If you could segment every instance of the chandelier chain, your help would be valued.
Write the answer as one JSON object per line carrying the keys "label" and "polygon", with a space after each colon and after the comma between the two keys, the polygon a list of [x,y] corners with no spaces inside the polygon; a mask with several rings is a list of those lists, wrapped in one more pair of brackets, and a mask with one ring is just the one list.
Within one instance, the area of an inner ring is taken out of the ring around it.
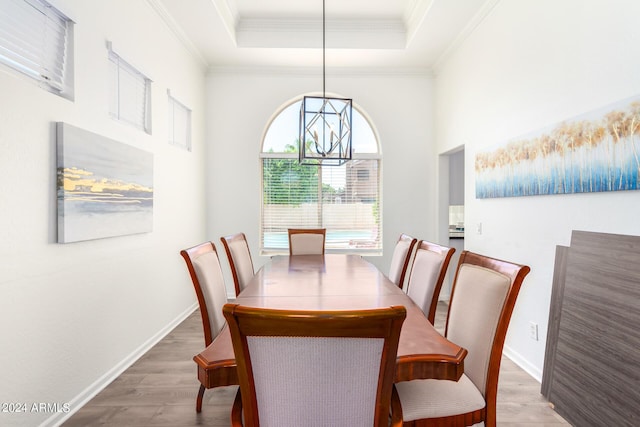
{"label": "chandelier chain", "polygon": [[325,54],[326,38],[326,31],[325,8],[325,0],[323,0],[323,10],[322,19],[323,27],[322,31],[323,37],[322,45],[323,59],[323,98],[326,98],[326,93],[325,89],[326,85],[326,68],[325,64],[326,60],[325,61],[326,52]]}

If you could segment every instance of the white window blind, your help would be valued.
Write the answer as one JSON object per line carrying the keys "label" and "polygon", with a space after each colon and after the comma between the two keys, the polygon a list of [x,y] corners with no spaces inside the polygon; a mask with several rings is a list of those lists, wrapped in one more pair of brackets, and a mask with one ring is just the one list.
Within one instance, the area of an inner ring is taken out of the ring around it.
{"label": "white window blind", "polygon": [[168,96],[168,139],[169,143],[179,146],[191,152],[191,110],[174,98],[169,91]]}
{"label": "white window blind", "polygon": [[109,108],[110,115],[115,119],[130,124],[151,135],[150,105],[151,107],[150,90],[151,80],[123,59],[111,49],[111,44],[108,42],[109,58],[110,91]]}
{"label": "white window blind", "polygon": [[65,97],[71,99],[73,91],[70,68],[72,51],[69,47],[72,39],[72,21],[45,1],[41,0],[0,0],[0,62],[33,79],[39,83],[41,87]]}
{"label": "white window blind", "polygon": [[[327,252],[352,252],[365,254],[379,253],[381,249],[380,226],[379,159],[363,159],[350,161],[341,166],[312,166],[300,165],[297,158],[279,158],[265,157],[262,161],[263,183],[262,228],[262,252],[286,252],[288,247],[287,228],[326,228],[327,232],[325,245]],[[362,171],[367,171],[369,179],[364,180]]]}

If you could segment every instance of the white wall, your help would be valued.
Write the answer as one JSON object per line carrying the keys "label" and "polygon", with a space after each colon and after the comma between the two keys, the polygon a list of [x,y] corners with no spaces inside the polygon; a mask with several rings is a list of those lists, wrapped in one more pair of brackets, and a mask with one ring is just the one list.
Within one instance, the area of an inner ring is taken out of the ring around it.
{"label": "white wall", "polygon": [[[437,136],[438,152],[442,153],[462,144],[466,147],[465,247],[470,250],[529,265],[532,269],[523,286],[507,337],[507,353],[540,380],[542,374],[555,250],[556,245],[568,245],[573,229],[636,235],[640,234],[638,192],[623,192],[544,196],[481,200],[475,198],[474,157],[478,150],[494,147],[511,139],[579,115],[640,93],[640,58],[637,54],[640,31],[636,18],[640,15],[640,2],[619,0],[610,1],[590,0],[540,0],[536,1],[501,1],[467,39],[437,70],[436,85]],[[536,342],[528,337],[528,321],[539,323],[540,340]],[[482,223],[482,235],[475,234],[476,223]]]}
{"label": "white wall", "polygon": [[[0,70],[0,201],[0,332],[2,349],[0,353],[0,402],[68,404],[73,411],[157,339],[195,307],[194,293],[179,250],[205,238],[204,172],[204,67],[195,61],[147,2],[120,0],[101,2],[78,0],[52,0],[55,6],[75,21],[75,102],[64,99]],[[151,233],[68,244],[56,244],[56,194],[55,125],[59,120],[154,153],[154,229]],[[152,79],[153,136],[148,135],[108,117],[107,39],[112,41],[115,50]],[[166,143],[167,90],[193,110],[193,153],[189,153]],[[0,414],[0,426],[53,424],[63,419],[64,413]]]}
{"label": "white wall", "polygon": [[[261,186],[259,155],[262,136],[272,116],[294,97],[323,90],[321,74],[302,70],[214,70],[209,73],[207,95],[207,136],[212,145],[208,159],[208,236],[218,241],[221,235],[243,231],[247,235],[256,270],[264,263],[266,258],[259,257],[259,237]],[[388,270],[393,247],[401,231],[425,238],[434,238],[435,154],[433,140],[432,78],[425,73],[390,76],[373,74],[369,71],[359,75],[349,75],[327,69],[327,92],[352,98],[356,106],[369,118],[379,134],[383,156],[383,237],[384,253],[383,257],[370,257],[371,261],[384,271]],[[228,289],[233,288],[227,271]]]}

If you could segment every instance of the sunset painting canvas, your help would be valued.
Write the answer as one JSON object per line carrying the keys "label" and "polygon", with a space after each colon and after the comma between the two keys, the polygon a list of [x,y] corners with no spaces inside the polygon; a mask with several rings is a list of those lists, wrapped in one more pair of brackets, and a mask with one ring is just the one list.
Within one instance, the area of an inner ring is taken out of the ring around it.
{"label": "sunset painting canvas", "polygon": [[57,123],[57,193],[58,215],[58,243],[66,243],[148,232],[152,231],[153,223],[153,154],[64,123]]}

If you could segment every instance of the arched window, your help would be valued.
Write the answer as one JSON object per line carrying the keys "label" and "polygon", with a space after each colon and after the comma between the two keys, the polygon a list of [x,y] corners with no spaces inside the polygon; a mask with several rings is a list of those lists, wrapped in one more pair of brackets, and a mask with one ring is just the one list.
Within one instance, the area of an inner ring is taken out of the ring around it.
{"label": "arched window", "polygon": [[352,135],[353,159],[340,166],[301,165],[298,161],[298,127],[301,99],[284,108],[271,122],[265,134],[261,152],[262,182],[262,200],[260,249],[262,254],[288,253],[287,228],[327,228],[325,250],[330,253],[382,254],[381,234],[381,196],[380,185],[381,157],[379,146],[375,133],[368,121],[354,105],[352,120]]}

